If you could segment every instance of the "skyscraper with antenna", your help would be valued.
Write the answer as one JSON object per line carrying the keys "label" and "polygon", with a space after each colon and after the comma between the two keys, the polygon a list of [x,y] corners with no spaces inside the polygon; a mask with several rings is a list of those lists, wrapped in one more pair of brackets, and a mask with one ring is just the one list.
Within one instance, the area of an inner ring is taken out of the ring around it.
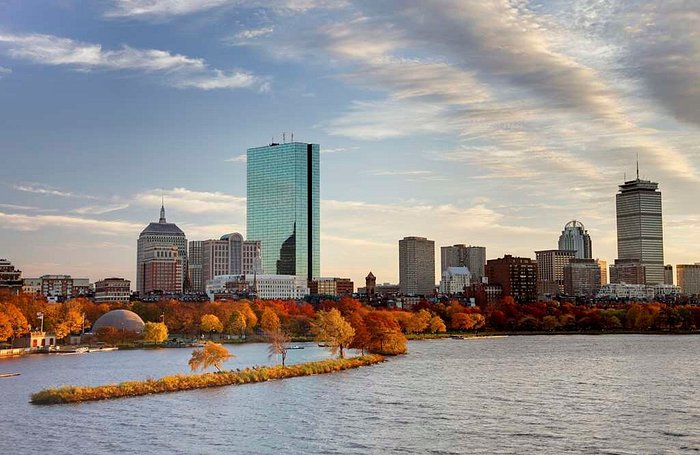
{"label": "skyscraper with antenna", "polygon": [[636,168],[636,179],[627,181],[620,185],[616,200],[617,236],[618,258],[616,265],[629,267],[635,265],[644,270],[645,284],[654,285],[664,282],[663,230],[662,221],[662,198],[661,193],[658,189],[658,183],[641,179],[639,172],[639,160],[637,157]]}

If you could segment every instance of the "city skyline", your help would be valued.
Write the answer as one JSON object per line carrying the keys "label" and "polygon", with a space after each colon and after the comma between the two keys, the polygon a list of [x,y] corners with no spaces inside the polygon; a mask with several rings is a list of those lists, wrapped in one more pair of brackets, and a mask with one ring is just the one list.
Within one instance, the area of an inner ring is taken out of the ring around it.
{"label": "city skyline", "polygon": [[[617,258],[614,196],[619,184],[634,173],[635,156],[639,153],[643,178],[659,182],[664,196],[664,262],[692,264],[698,261],[694,233],[700,223],[694,194],[699,192],[698,93],[693,90],[699,55],[692,53],[692,15],[683,14],[683,5],[668,1],[661,5],[592,6],[585,10],[555,2],[512,7],[481,2],[434,2],[432,20],[420,22],[418,2],[403,2],[401,15],[386,14],[388,7],[363,3],[283,2],[285,7],[222,1],[177,8],[165,1],[106,1],[80,7],[78,2],[53,3],[6,1],[0,7],[0,149],[6,159],[0,173],[0,251],[27,276],[65,273],[94,280],[118,275],[136,282],[134,241],[165,198],[169,219],[178,224],[190,240],[219,238],[222,232],[245,232],[245,149],[293,134],[297,140],[321,144],[321,275],[350,277],[358,284],[371,269],[380,282],[398,282],[396,241],[408,235],[428,237],[441,246],[463,243],[486,246],[489,259],[507,254],[533,258],[535,250],[556,249],[556,237],[566,220],[582,220],[595,243],[594,255],[611,263]],[[505,15],[515,19],[511,24],[497,20]]]}

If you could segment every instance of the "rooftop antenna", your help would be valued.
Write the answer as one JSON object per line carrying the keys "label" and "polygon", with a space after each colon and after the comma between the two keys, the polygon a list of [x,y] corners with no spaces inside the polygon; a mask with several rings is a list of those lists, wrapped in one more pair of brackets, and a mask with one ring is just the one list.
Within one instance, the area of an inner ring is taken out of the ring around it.
{"label": "rooftop antenna", "polygon": [[639,153],[637,152],[636,168],[636,172],[637,180],[639,180]]}
{"label": "rooftop antenna", "polygon": [[294,134],[292,131],[291,136],[291,141],[293,144],[294,140]]}
{"label": "rooftop antenna", "polygon": [[282,135],[283,140],[283,144],[286,144],[286,132],[283,132]]}

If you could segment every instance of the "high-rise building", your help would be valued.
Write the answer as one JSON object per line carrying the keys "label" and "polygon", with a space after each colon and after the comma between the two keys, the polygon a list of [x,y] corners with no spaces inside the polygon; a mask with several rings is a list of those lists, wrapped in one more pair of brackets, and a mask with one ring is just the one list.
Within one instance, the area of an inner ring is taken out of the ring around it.
{"label": "high-rise building", "polygon": [[600,284],[601,286],[607,284],[608,284],[608,266],[607,261],[606,261],[599,259],[597,260],[600,270]]}
{"label": "high-rise building", "polygon": [[229,274],[235,275],[238,274],[251,274],[255,273],[262,274],[264,271],[261,264],[256,271],[256,263],[258,263],[261,255],[261,242],[258,240],[244,240],[243,236],[239,233],[232,233],[221,236],[221,240],[226,240],[229,244]]}
{"label": "high-rise building", "polygon": [[574,258],[577,252],[572,250],[542,250],[536,252],[536,257],[538,276],[538,291],[540,295],[557,295],[564,292],[564,267]]}
{"label": "high-rise building", "polygon": [[429,295],[433,294],[435,286],[435,248],[434,241],[421,237],[416,237],[410,236],[399,241],[399,267],[400,289],[402,294],[411,295]]}
{"label": "high-rise building", "polygon": [[200,293],[204,292],[204,283],[202,280],[202,241],[189,241],[188,260],[188,266],[190,286],[190,292]]}
{"label": "high-rise building", "polygon": [[682,293],[691,296],[696,295],[700,295],[700,262],[693,264],[679,264],[676,266],[677,278],[677,284],[680,288]]}
{"label": "high-rise building", "polygon": [[669,264],[664,266],[664,283],[662,283],[668,285],[672,285],[674,284],[673,277],[673,266]]}
{"label": "high-rise building", "polygon": [[502,289],[502,297],[511,296],[516,302],[523,303],[529,303],[537,301],[537,263],[530,258],[516,257],[506,254],[503,258],[487,260],[486,275],[488,277],[489,285],[500,285]]}
{"label": "high-rise building", "polygon": [[74,278],[69,275],[55,274],[53,275],[44,275],[38,278],[24,278],[24,283],[23,292],[28,293],[39,293],[46,297],[55,301],[60,301],[66,299],[73,298],[89,294],[91,290],[89,279],[85,278]]}
{"label": "high-rise building", "polygon": [[23,286],[22,273],[20,270],[16,270],[9,260],[5,259],[0,259],[0,290],[6,290],[13,294],[18,294],[22,292]]}
{"label": "high-rise building", "polygon": [[480,282],[482,277],[485,276],[486,252],[486,248],[484,247],[461,244],[455,244],[457,245],[441,247],[441,273],[443,273],[450,267],[467,267],[470,272],[472,282]]}
{"label": "high-rise building", "polygon": [[566,224],[559,238],[558,246],[559,250],[574,251],[577,259],[592,259],[592,244],[590,236],[582,223],[576,220],[572,220]]}
{"label": "high-rise building", "polygon": [[[145,267],[146,255],[146,251],[149,245],[154,245],[163,246],[172,245],[176,246],[178,252],[177,259],[181,269],[177,275],[180,281],[173,288],[178,290],[168,292],[182,292],[184,287],[185,278],[188,274],[187,255],[187,240],[185,234],[176,224],[167,222],[165,215],[165,209],[163,204],[161,207],[159,221],[150,223],[140,234],[137,244],[137,260],[136,289],[139,294],[146,294],[145,276],[146,272]],[[155,258],[150,257],[151,263]]]}
{"label": "high-rise building", "polygon": [[565,265],[563,270],[564,282],[564,290],[567,295],[576,296],[595,296],[598,292],[601,286],[601,268],[597,261],[592,259],[572,259],[569,263]]}
{"label": "high-rise building", "polygon": [[320,148],[318,144],[292,142],[248,149],[247,154],[247,238],[260,241],[262,252],[262,267],[266,273],[302,276],[309,281],[320,276],[320,169],[319,165]]}
{"label": "high-rise building", "polygon": [[212,279],[217,276],[230,274],[229,249],[229,244],[228,240],[213,240],[207,240],[202,242],[202,282],[205,286],[207,281]]}
{"label": "high-rise building", "polygon": [[647,180],[641,180],[637,169],[637,178],[626,182],[619,186],[620,190],[616,197],[617,235],[618,259],[636,261],[645,269],[645,283],[639,283],[653,285],[663,283],[664,279],[663,237],[662,220],[662,200],[661,193],[658,189],[658,183]]}
{"label": "high-rise building", "polygon": [[182,264],[179,254],[180,250],[177,245],[170,243],[148,243],[143,247],[142,254],[141,268],[140,272],[142,281],[142,290],[138,292],[143,295],[150,293],[178,294],[183,292]]}

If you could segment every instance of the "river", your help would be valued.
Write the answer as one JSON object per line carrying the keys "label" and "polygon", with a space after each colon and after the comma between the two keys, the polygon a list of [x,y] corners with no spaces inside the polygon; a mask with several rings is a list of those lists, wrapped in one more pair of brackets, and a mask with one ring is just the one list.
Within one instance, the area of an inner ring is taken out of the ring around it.
{"label": "river", "polygon": [[[565,336],[531,336],[470,340],[440,340],[409,342],[409,355],[390,359],[384,364],[339,373],[254,384],[61,406],[35,406],[28,403],[31,392],[62,384],[91,385],[187,372],[188,349],[139,350],[69,355],[36,355],[0,360],[0,373],[22,373],[15,377],[0,379],[0,454],[224,453],[436,453],[651,454],[700,453],[700,336],[611,335],[601,336]],[[230,368],[269,363],[266,344],[252,344],[230,347],[238,357],[225,365]],[[310,343],[304,349],[289,352],[291,363],[327,358],[325,351]]]}

